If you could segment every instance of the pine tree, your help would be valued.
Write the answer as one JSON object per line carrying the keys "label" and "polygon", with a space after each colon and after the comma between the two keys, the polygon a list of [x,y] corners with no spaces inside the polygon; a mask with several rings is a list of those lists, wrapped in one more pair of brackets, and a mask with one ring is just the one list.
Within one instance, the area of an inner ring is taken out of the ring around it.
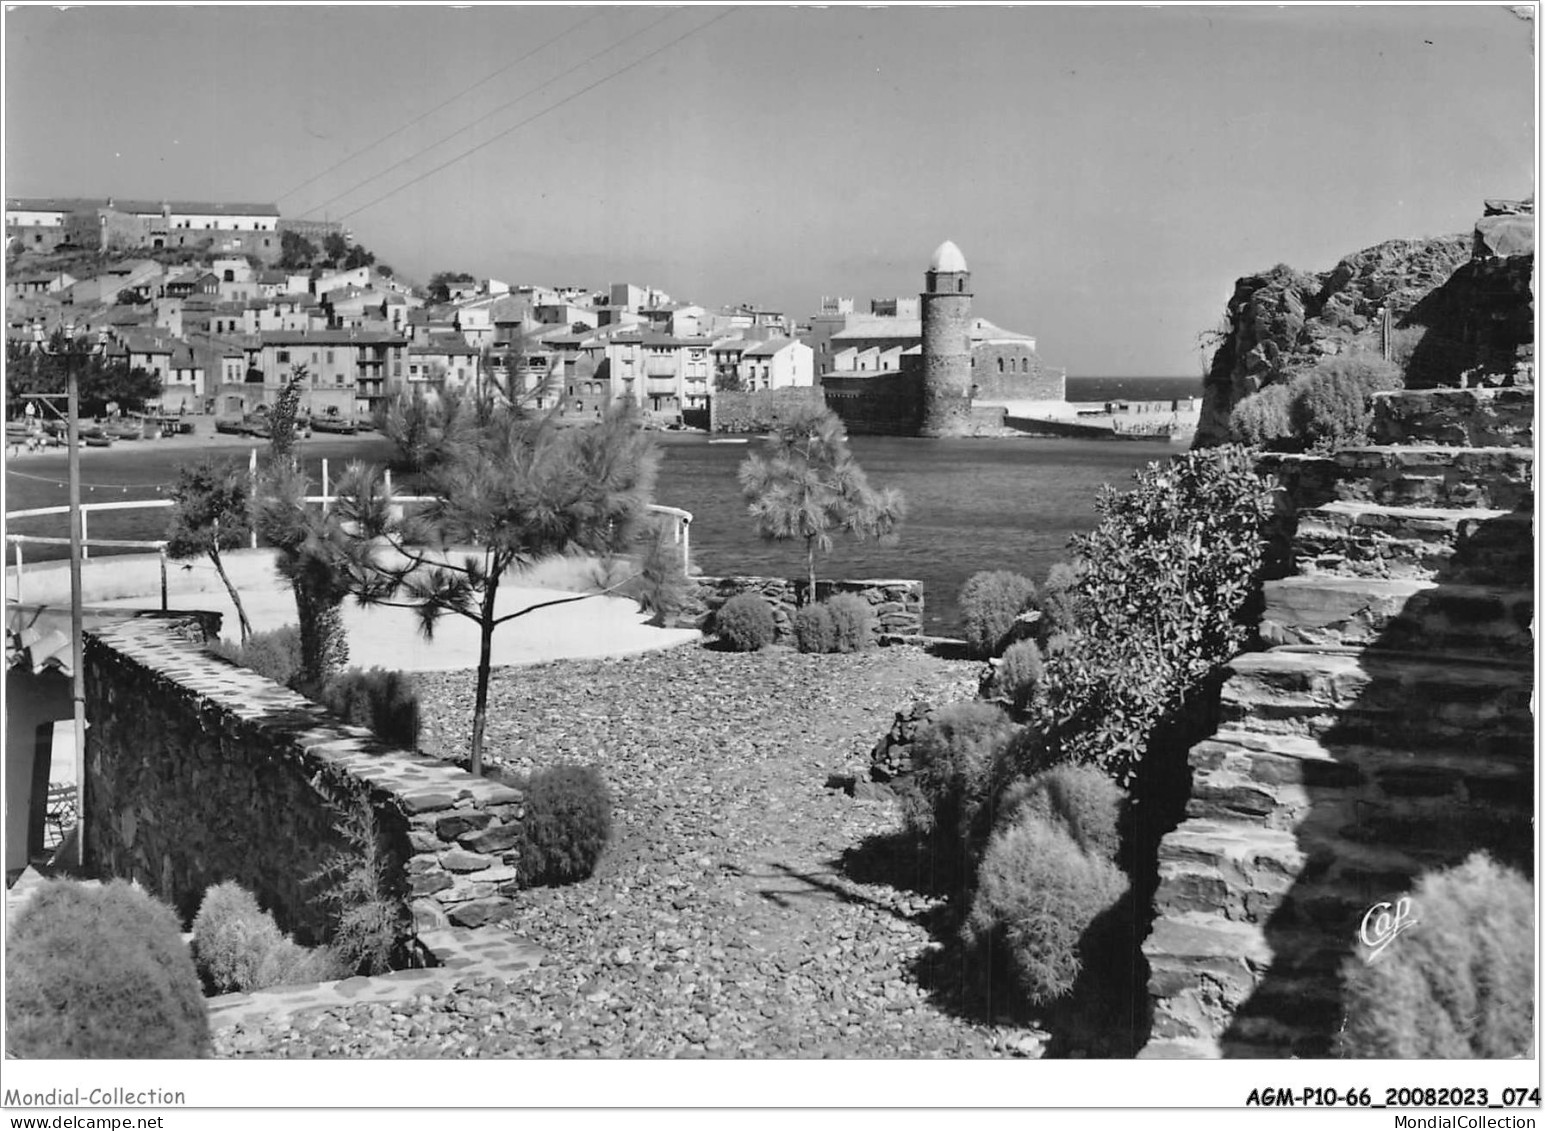
{"label": "pine tree", "polygon": [[244,644],[253,632],[239,594],[224,567],[221,550],[240,548],[248,538],[251,527],[249,482],[246,473],[233,462],[208,458],[195,464],[179,466],[176,470],[177,478],[170,492],[175,504],[167,533],[167,554],[176,561],[202,556],[209,557],[234,604],[239,620],[241,640]]}
{"label": "pine tree", "polygon": [[824,407],[803,410],[776,427],[769,438],[769,454],[749,456],[739,469],[739,481],[760,535],[768,541],[804,540],[808,586],[805,595],[806,604],[815,602],[816,584],[815,554],[830,552],[834,532],[846,532],[861,540],[891,537],[905,516],[905,499],[898,490],[873,488],[849,450],[844,425],[834,413]]}
{"label": "pine tree", "polygon": [[[416,609],[423,634],[431,640],[439,618],[448,613],[467,618],[479,626],[480,642],[470,757],[472,773],[482,773],[493,635],[498,626],[546,607],[582,600],[608,590],[562,597],[510,612],[500,612],[496,604],[501,584],[511,569],[527,567],[544,558],[576,551],[608,556],[628,548],[646,520],[658,456],[653,438],[641,429],[637,409],[625,401],[593,425],[560,428],[554,413],[533,420],[516,406],[483,406],[458,427],[442,449],[442,458],[425,472],[421,493],[434,497],[421,513],[405,518],[393,517],[396,509],[379,470],[354,464],[340,485],[337,512],[348,531],[348,588],[362,605],[389,605]],[[632,577],[609,588],[614,590],[638,579]]]}

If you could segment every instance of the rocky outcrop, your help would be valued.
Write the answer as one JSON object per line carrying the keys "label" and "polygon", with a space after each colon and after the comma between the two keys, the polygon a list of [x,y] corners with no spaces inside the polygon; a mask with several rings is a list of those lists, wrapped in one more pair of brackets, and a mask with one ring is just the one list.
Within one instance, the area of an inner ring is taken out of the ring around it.
{"label": "rocky outcrop", "polygon": [[1222,692],[1220,730],[1190,751],[1192,786],[1185,819],[1160,845],[1155,929],[1145,943],[1154,1020],[1145,1056],[1325,1056],[1343,1020],[1339,979],[1369,907],[1408,892],[1420,872],[1455,865],[1477,848],[1528,867],[1533,844],[1533,390],[1503,388],[1384,393],[1374,397],[1376,445],[1324,455],[1270,458],[1292,533],[1287,574],[1267,582],[1259,650],[1235,658]]}
{"label": "rocky outcrop", "polygon": [[1532,334],[1533,202],[1490,201],[1471,234],[1385,242],[1348,256],[1328,272],[1310,273],[1283,266],[1238,280],[1204,384],[1203,405],[1196,441],[1201,447],[1228,439],[1228,415],[1240,400],[1263,387],[1289,379],[1327,357],[1352,352],[1386,353],[1405,370],[1407,388],[1424,388],[1505,381],[1532,382]]}

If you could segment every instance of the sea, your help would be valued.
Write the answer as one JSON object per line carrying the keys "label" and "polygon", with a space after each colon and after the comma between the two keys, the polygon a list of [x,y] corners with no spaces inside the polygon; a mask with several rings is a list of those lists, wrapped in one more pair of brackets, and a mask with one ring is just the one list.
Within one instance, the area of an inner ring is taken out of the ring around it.
{"label": "sea", "polygon": [[[1010,569],[1041,582],[1052,565],[1067,558],[1069,539],[1097,522],[1096,500],[1102,487],[1124,488],[1138,469],[1182,450],[1166,441],[1055,439],[1021,437],[948,440],[856,436],[849,441],[855,457],[874,486],[898,488],[907,499],[908,515],[898,535],[888,543],[858,542],[838,534],[831,552],[818,556],[817,571],[821,577],[922,579],[927,632],[957,636],[962,628],[957,596],[966,579],[979,570]],[[716,443],[701,435],[664,433],[655,501],[691,511],[690,545],[693,566],[708,575],[742,574],[803,575],[803,545],[768,543],[758,538],[736,485],[736,469],[757,444]],[[165,451],[124,453],[93,451],[83,461],[83,502],[94,503],[165,498],[178,464],[193,459],[192,437],[152,441]],[[6,462],[4,511],[63,505],[68,501],[65,456],[51,452]],[[1200,377],[1068,377],[1068,401],[1173,400],[1201,395]],[[303,463],[317,481],[325,458],[335,476],[348,460],[385,460],[392,449],[386,440],[349,441],[316,436],[300,445]],[[166,510],[128,510],[92,514],[89,527],[91,538],[152,540],[164,536]],[[7,521],[7,533],[64,535],[67,522],[62,517]],[[27,562],[67,557],[66,547],[24,546]],[[93,557],[113,551],[92,549]],[[7,564],[15,562],[8,544]]]}

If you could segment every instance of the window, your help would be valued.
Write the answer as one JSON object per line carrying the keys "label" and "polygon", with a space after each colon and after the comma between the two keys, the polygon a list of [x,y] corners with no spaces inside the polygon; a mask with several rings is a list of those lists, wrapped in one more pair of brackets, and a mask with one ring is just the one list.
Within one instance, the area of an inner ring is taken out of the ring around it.
{"label": "window", "polygon": [[335,361],[335,351],[329,349],[326,353],[326,360],[328,364],[333,364]]}
{"label": "window", "polygon": [[964,288],[964,278],[960,279],[957,279],[957,292],[963,292]]}
{"label": "window", "polygon": [[285,350],[276,351],[276,361],[280,363],[288,363],[290,359],[289,351]]}
{"label": "window", "polygon": [[1004,372],[1005,368],[1004,359],[1000,356],[997,360],[997,369],[1000,374]]}

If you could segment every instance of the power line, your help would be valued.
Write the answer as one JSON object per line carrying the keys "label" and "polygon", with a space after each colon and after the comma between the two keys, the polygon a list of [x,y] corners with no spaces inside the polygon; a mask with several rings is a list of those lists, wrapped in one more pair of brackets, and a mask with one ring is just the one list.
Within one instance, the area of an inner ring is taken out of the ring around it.
{"label": "power line", "polygon": [[[385,176],[416,160],[431,149],[447,142],[508,109],[604,56],[624,46],[677,15],[678,11],[673,10],[646,26],[563,71],[542,83],[427,146],[421,148],[407,157],[359,182],[303,214],[308,215],[326,208]],[[344,215],[345,219],[360,210],[356,209]]]}
{"label": "power line", "polygon": [[378,197],[363,205],[344,213],[341,219],[347,219],[380,203],[401,191],[426,179],[523,127],[547,115],[579,97],[648,61],[732,14],[736,9],[732,8],[681,35],[662,46],[610,73],[548,107],[518,122],[483,142]]}
{"label": "power line", "polygon": [[583,19],[548,39],[516,59],[467,87],[439,104],[361,148],[349,154],[328,168],[280,195],[277,199],[281,201],[293,195],[358,157],[372,150],[508,71],[599,17],[599,11],[594,11]]}

